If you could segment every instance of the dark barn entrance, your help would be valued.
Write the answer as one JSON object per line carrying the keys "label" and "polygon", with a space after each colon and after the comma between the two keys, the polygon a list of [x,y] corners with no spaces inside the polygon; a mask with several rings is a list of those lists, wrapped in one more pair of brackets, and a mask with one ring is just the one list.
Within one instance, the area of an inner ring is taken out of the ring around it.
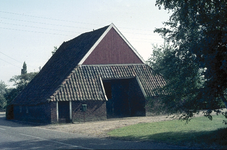
{"label": "dark barn entrance", "polygon": [[140,87],[138,83],[136,78],[131,78],[129,79],[121,79],[103,80],[103,82],[105,90],[108,100],[106,103],[107,118],[121,117],[140,116],[145,116],[145,99]]}
{"label": "dark barn entrance", "polygon": [[70,121],[69,106],[69,102],[67,101],[61,101],[59,102],[58,103],[59,118],[59,123],[69,123]]}

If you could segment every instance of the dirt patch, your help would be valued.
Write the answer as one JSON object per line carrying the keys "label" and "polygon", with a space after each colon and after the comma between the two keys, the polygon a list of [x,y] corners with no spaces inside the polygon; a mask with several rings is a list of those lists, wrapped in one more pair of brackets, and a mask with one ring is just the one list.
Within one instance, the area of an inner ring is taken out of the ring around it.
{"label": "dirt patch", "polygon": [[[103,137],[108,137],[108,131],[118,128],[135,124],[142,123],[144,123],[157,122],[170,120],[177,119],[170,116],[164,115],[160,116],[156,116],[136,117],[119,118],[113,119],[108,119],[104,121],[88,122],[82,123],[62,124],[52,124],[44,126],[41,126],[39,127],[49,129],[72,133],[82,134],[90,136]],[[202,110],[199,114],[195,115],[196,117],[203,116]],[[215,115],[214,111],[211,115]],[[221,110],[224,111],[226,111],[226,109]]]}
{"label": "dirt patch", "polygon": [[84,134],[89,136],[104,137],[108,137],[107,132],[114,129],[130,125],[141,123],[157,122],[162,121],[170,120],[174,118],[172,118],[165,116],[151,116],[147,117],[131,117],[125,118],[109,119],[104,121],[88,122],[83,123],[63,124],[54,124],[43,126],[40,127],[43,128],[61,131],[64,132],[75,133]]}

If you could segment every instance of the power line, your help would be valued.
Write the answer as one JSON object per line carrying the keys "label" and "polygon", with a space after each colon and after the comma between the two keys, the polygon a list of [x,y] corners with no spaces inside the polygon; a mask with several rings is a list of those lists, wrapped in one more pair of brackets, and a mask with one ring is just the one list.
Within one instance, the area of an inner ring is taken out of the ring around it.
{"label": "power line", "polygon": [[77,27],[73,26],[65,25],[53,24],[40,22],[32,21],[23,20],[19,19],[13,19],[4,17],[0,17],[2,19],[10,20],[23,22],[34,23],[39,24],[50,25],[55,26],[68,27],[73,28],[71,27],[75,28],[88,29],[88,28],[81,27]]}
{"label": "power line", "polygon": [[[58,21],[67,22],[78,23],[82,24],[86,24],[99,25],[99,24],[90,23],[80,22],[67,20],[63,20],[59,19],[51,18],[36,16],[29,15],[17,13],[11,12],[0,11],[0,13],[4,13],[16,15],[25,16],[29,17],[38,18]],[[89,28],[79,27],[71,26],[67,25],[51,24],[40,22],[31,21],[16,19],[12,19],[4,17],[0,17],[0,18],[10,20],[24,22],[36,23],[41,24],[56,26],[75,28],[87,29]],[[145,31],[145,30],[132,28],[124,27],[120,27],[123,29],[130,30]],[[151,35],[153,34],[144,33],[146,34],[142,33],[140,33],[136,32],[138,33],[132,32],[124,32],[127,33],[137,34],[144,35]],[[151,30],[146,30],[146,33],[148,31],[153,31]],[[40,27],[36,27],[34,28],[38,28]],[[68,32],[70,31],[65,31]]]}
{"label": "power line", "polygon": [[[15,61],[21,64],[22,64],[22,62],[10,56],[5,54],[6,53],[0,52],[2,54]],[[15,65],[9,62],[2,59],[0,60],[4,61],[5,61],[5,62],[15,66],[18,67],[18,66]],[[29,65],[27,66],[32,68],[32,66]],[[34,67],[34,66],[33,65],[33,67]],[[21,67],[19,67],[19,68],[20,68]]]}
{"label": "power line", "polygon": [[[10,30],[18,31],[22,31],[36,33],[46,34],[57,35],[70,36],[72,35],[68,35],[60,33],[54,33],[38,31],[34,31],[21,29],[18,29],[6,27],[0,27],[0,28]],[[34,26],[23,25],[19,24],[11,23],[5,23],[1,21],[2,24],[6,24],[15,26],[19,26],[35,28],[39,29],[50,30],[58,31],[63,32],[80,33],[78,32],[62,30],[56,30],[52,28],[45,28]],[[28,22],[38,24],[42,24],[56,26],[66,27],[75,28],[81,28],[81,27],[70,26],[64,25],[55,24],[51,24],[40,22],[31,21],[23,20],[13,19],[1,17],[0,18],[5,19],[16,21],[24,22]],[[62,21],[72,22],[74,21],[64,20],[56,19],[52,18],[42,17],[29,15],[16,13],[10,12],[8,12],[0,11],[0,13],[4,13],[16,15],[29,16],[27,17],[41,18],[51,20],[57,20]],[[154,36],[154,35],[147,33],[125,32],[124,33],[132,34],[143,35]],[[142,40],[142,42],[150,41],[150,42],[154,41],[152,39],[142,38],[144,39],[134,37],[133,39],[138,39]],[[130,30],[130,28],[123,27],[123,29]],[[143,31],[145,30],[137,29],[132,29],[135,30]],[[82,28],[84,29],[89,29],[87,28]],[[81,22],[76,22],[79,23]],[[88,22],[87,24],[89,24]],[[137,41],[139,40],[135,40]]]}
{"label": "power line", "polygon": [[85,24],[100,25],[98,24],[92,23],[88,23],[75,21],[65,20],[53,18],[44,17],[29,15],[23,14],[11,12],[0,11],[0,13],[3,13],[17,15],[24,16],[28,17],[37,18],[49,20],[59,21],[66,22],[76,23]]}
{"label": "power line", "polygon": [[[22,14],[13,12],[0,11],[0,13],[10,14],[24,16],[28,17],[37,18],[43,19],[56,21],[67,22],[75,23],[84,24],[96,25],[100,25],[101,24],[89,23],[76,21],[66,20],[59,19],[46,17],[43,17],[31,15]],[[145,31],[141,29],[131,28],[125,27],[121,27],[124,29],[135,30],[141,31]],[[148,31],[153,31],[151,30],[150,30]]]}
{"label": "power line", "polygon": [[[19,24],[5,23],[0,21],[0,23],[10,25],[17,26],[28,27],[40,29],[43,29],[57,31],[68,32],[72,33],[72,32],[76,33],[74,31],[70,31],[55,29],[45,28],[33,26],[23,25]],[[77,33],[79,33],[78,31]]]}
{"label": "power line", "polygon": [[0,28],[9,30],[20,31],[30,32],[35,33],[48,34],[55,35],[59,35],[68,36],[70,35],[56,33],[40,32],[38,31],[31,31],[19,29],[15,29],[11,28],[0,27]]}
{"label": "power line", "polygon": [[11,63],[0,58],[0,60],[1,60],[7,63],[16,67],[20,68],[22,67],[19,67]]}
{"label": "power line", "polygon": [[[55,31],[68,32],[72,33],[73,32],[75,33],[74,31],[70,31],[56,29],[46,28],[34,26],[24,25],[11,23],[7,23],[0,21],[0,23],[9,25],[18,26],[27,27],[41,29],[51,30]],[[142,33],[130,32],[125,32],[123,33],[135,34],[144,35],[148,35],[152,36],[152,34],[149,34],[145,33],[147,34]],[[77,33],[81,33],[79,32],[75,32]],[[71,27],[73,27],[72,25]],[[76,28],[78,28],[77,26]]]}
{"label": "power line", "polygon": [[15,61],[21,63],[21,62],[15,59],[10,56],[7,55],[2,52],[0,52],[2,54]]}
{"label": "power line", "polygon": [[[72,36],[67,34],[53,33],[48,32],[34,31],[28,30],[18,29],[10,28],[0,27],[0,28],[8,30],[18,31],[29,32],[33,33],[46,34],[53,35],[68,36]],[[140,42],[138,41],[143,42],[151,42],[154,40],[152,39],[138,38],[134,38],[134,37],[130,39],[136,39],[132,41],[137,41]],[[73,32],[76,33],[80,33],[78,32]]]}
{"label": "power line", "polygon": [[[26,22],[38,24],[50,25],[55,26],[65,27],[72,28],[88,29],[89,29],[91,28],[78,27],[66,25],[52,24],[40,22],[31,21],[23,20],[13,19],[2,17],[0,17],[0,18],[8,20],[18,21],[22,22]],[[7,23],[0,21],[2,24],[5,24],[17,26],[21,26],[34,28],[43,29],[51,30],[55,30],[56,29],[45,28],[33,26],[24,25],[12,23]],[[153,35],[151,34],[146,33],[142,33],[140,32],[141,33],[136,32],[123,32],[126,33],[134,34],[145,35]],[[73,31],[59,30],[58,31],[67,32],[71,32]],[[122,28],[125,29],[130,29],[128,28]],[[141,30],[139,31],[143,31],[145,30]],[[78,31],[77,33],[79,33]]]}

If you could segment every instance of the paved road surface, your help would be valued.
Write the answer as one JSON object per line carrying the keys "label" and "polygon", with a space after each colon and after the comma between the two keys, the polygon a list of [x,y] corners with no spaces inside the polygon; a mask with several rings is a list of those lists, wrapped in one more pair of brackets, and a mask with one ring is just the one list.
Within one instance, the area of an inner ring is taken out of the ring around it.
{"label": "paved road surface", "polygon": [[181,149],[185,147],[174,146],[158,143],[146,142],[124,141],[106,139],[102,139],[94,137],[90,137],[82,135],[77,134],[73,134],[51,130],[44,129],[37,127],[29,125],[21,124],[14,121],[9,121],[5,120],[4,114],[0,114],[0,149],[20,150],[23,149],[43,149],[41,150],[48,149]]}

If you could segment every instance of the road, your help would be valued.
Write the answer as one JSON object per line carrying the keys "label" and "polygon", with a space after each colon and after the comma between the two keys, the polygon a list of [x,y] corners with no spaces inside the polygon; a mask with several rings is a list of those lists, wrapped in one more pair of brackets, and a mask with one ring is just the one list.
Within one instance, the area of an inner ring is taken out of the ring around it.
{"label": "road", "polygon": [[15,121],[9,121],[5,120],[5,114],[1,113],[0,116],[0,149],[20,150],[23,149],[43,149],[41,150],[50,149],[181,149],[186,147],[173,146],[160,143],[145,142],[125,141],[115,140],[93,137],[88,136],[63,132],[60,132],[52,130],[40,128],[37,126],[28,125],[19,123]]}

